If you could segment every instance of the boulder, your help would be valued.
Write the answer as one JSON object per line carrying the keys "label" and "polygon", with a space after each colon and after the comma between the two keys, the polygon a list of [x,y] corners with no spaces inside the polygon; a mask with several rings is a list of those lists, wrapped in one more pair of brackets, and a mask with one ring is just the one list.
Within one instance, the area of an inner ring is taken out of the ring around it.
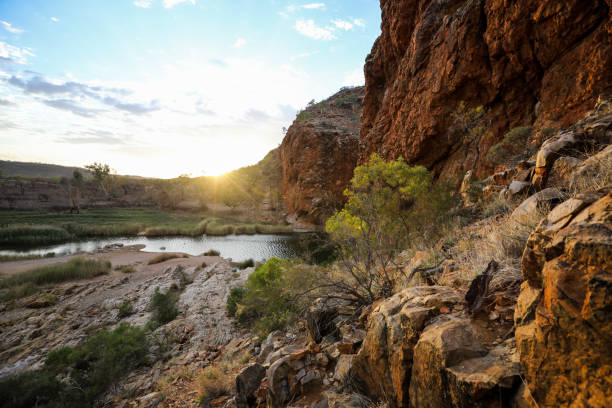
{"label": "boulder", "polygon": [[612,310],[612,194],[608,190],[606,195],[599,194],[583,195],[567,201],[553,210],[530,236],[522,258],[522,268],[524,279],[515,313],[516,338],[523,374],[530,393],[539,406],[612,407],[612,321],[610,317]]}
{"label": "boulder", "polygon": [[266,369],[258,363],[254,363],[242,370],[236,378],[236,403],[238,407],[251,407],[255,400],[254,395],[255,391],[259,388],[260,384],[266,373]]}
{"label": "boulder", "polygon": [[336,317],[338,317],[338,311],[336,307],[326,304],[322,299],[318,299],[315,305],[309,309],[306,315],[306,323],[309,340],[319,344],[325,336],[332,335],[336,335],[338,331],[335,321]]}
{"label": "boulder", "polygon": [[513,212],[511,217],[516,222],[523,224],[529,224],[538,219],[542,213],[547,212],[563,201],[567,197],[559,189],[553,188],[548,188],[534,194],[522,202]]}
{"label": "boulder", "polygon": [[334,374],[334,379],[338,381],[343,385],[349,385],[345,383],[350,379],[350,373],[355,355],[341,355],[338,359],[335,369]]}
{"label": "boulder", "polygon": [[412,367],[412,349],[416,344],[422,331],[433,318],[441,313],[441,309],[452,310],[455,305],[461,302],[460,296],[451,288],[442,286],[423,286],[409,288],[387,299],[374,308],[368,319],[366,336],[361,348],[353,361],[351,376],[359,387],[371,397],[377,399],[386,398],[392,407],[408,406],[409,400],[407,391],[410,383]]}
{"label": "boulder", "polygon": [[440,316],[436,321],[426,328],[414,349],[412,376],[410,387],[410,406],[415,408],[426,407],[438,408],[453,407],[498,407],[500,400],[507,401],[513,394],[520,383],[518,357],[513,341],[502,344],[488,351],[479,341],[468,319],[455,316]]}

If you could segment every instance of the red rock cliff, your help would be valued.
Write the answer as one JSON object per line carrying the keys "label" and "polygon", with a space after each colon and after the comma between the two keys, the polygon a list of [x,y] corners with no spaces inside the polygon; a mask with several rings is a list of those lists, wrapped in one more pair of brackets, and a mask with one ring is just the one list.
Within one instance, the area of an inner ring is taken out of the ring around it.
{"label": "red rock cliff", "polygon": [[344,201],[343,192],[352,177],[359,155],[359,138],[361,107],[364,94],[364,87],[343,90],[326,100],[310,106],[300,113],[288,131],[280,147],[280,157],[282,168],[282,192],[286,208],[291,218],[299,223],[316,224],[322,223],[331,212],[339,207]]}
{"label": "red rock cliff", "polygon": [[[470,168],[478,151],[477,169],[486,168],[485,156],[488,149],[502,138],[505,132],[516,126],[535,124],[536,129],[566,127],[593,108],[599,95],[609,95],[612,89],[611,0],[513,0],[438,1],[434,0],[381,0],[382,18],[382,32],[366,61],[366,94],[364,98],[361,161],[375,151],[387,158],[402,156],[411,162],[423,164],[443,174],[456,176],[460,171]],[[470,141],[463,135],[452,130],[453,114],[462,100],[470,107],[484,106],[488,111],[491,132],[480,140]]]}

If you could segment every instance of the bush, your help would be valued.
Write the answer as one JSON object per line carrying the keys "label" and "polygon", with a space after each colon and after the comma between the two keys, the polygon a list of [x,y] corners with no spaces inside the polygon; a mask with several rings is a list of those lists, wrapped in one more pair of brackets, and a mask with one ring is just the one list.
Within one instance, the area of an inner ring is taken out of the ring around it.
{"label": "bush", "polygon": [[253,259],[249,259],[237,264],[237,267],[242,270],[243,269],[245,269],[249,267],[254,267],[255,264]]}
{"label": "bush", "polygon": [[176,290],[170,290],[165,294],[156,289],[156,290],[152,297],[151,304],[152,311],[153,313],[152,320],[160,325],[162,325],[174,320],[178,313],[176,304],[179,296]]}
{"label": "bush", "polygon": [[230,317],[235,317],[238,308],[238,304],[241,303],[244,296],[246,292],[246,288],[242,287],[236,287],[231,289],[231,290],[226,303],[226,311]]}
{"label": "bush", "polygon": [[514,128],[507,133],[506,134],[501,142],[491,147],[487,153],[486,158],[489,163],[494,164],[499,164],[504,162],[511,158],[515,154],[521,152],[524,148],[533,128],[532,126],[523,126]]}
{"label": "bush", "polygon": [[444,228],[452,219],[451,209],[456,204],[451,195],[451,187],[440,182],[434,183],[433,174],[421,166],[411,167],[401,159],[385,162],[374,153],[367,165],[356,167],[350,188],[344,192],[348,199],[343,209],[327,220],[326,229],[337,246],[338,264],[336,268],[331,268],[325,283],[331,291],[342,293],[345,298],[362,305],[371,303],[381,297],[389,296],[397,283],[403,278],[404,270],[393,261],[395,256],[412,245],[420,245],[436,242]]}
{"label": "bush", "polygon": [[132,304],[129,300],[127,300],[119,307],[118,316],[120,319],[128,316],[134,313],[134,308]]}
{"label": "bush", "polygon": [[55,257],[55,253],[54,252],[50,252],[43,255],[0,255],[0,262],[8,262],[25,260],[29,260]]}
{"label": "bush", "polygon": [[186,255],[185,255],[165,253],[157,256],[156,256],[148,261],[148,265],[158,264],[172,259],[181,258],[188,258],[188,256]]}
{"label": "bush", "polygon": [[38,286],[64,282],[69,280],[86,279],[90,279],[94,277],[109,273],[111,269],[111,264],[109,260],[87,259],[79,257],[71,260],[65,263],[56,264],[38,268],[15,275],[5,279],[0,282],[0,287],[11,287],[30,283]]}
{"label": "bush", "polygon": [[[52,408],[94,406],[97,399],[114,384],[132,370],[146,363],[148,345],[144,330],[124,323],[113,330],[100,330],[80,346],[59,348],[49,353],[43,369],[0,380],[0,407],[23,407],[44,406]],[[66,381],[58,382],[57,377],[70,378]]]}
{"label": "bush", "polygon": [[[226,308],[230,315],[234,314],[238,321],[251,327],[255,333],[264,338],[272,331],[284,328],[293,316],[296,310],[295,305],[292,301],[292,282],[290,274],[292,263],[276,258],[271,258],[265,264],[258,267],[248,278],[244,288],[232,290],[233,296],[228,297]],[[238,305],[241,305],[239,314]]]}
{"label": "bush", "polygon": [[219,251],[214,249],[211,249],[209,250],[202,255],[206,256],[220,256],[220,252]]}

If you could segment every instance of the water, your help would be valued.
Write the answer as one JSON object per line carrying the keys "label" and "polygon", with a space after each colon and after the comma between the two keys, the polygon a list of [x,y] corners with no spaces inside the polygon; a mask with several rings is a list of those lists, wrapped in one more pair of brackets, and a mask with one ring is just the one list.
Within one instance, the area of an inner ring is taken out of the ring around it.
{"label": "water", "polygon": [[234,261],[243,261],[249,259],[260,261],[266,260],[271,257],[290,258],[298,254],[300,239],[297,234],[289,235],[265,235],[244,235],[185,237],[124,237],[89,240],[73,242],[56,245],[24,249],[0,250],[0,255],[43,255],[53,251],[56,255],[71,254],[83,252],[92,252],[110,244],[120,243],[124,245],[144,245],[144,252],[179,252],[196,256],[213,249],[218,250],[223,258],[230,258]]}

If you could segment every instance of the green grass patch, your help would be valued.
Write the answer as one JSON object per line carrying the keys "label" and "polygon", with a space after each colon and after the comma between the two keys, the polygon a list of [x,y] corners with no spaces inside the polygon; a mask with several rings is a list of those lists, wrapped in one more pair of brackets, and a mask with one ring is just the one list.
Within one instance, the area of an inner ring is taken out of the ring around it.
{"label": "green grass patch", "polygon": [[8,288],[28,284],[39,286],[59,283],[71,280],[90,279],[110,272],[111,268],[111,263],[107,260],[87,259],[79,257],[72,259],[68,262],[45,266],[17,274],[3,279],[0,283],[0,288]]}
{"label": "green grass patch", "polygon": [[253,235],[257,233],[256,226],[257,225],[239,225],[234,228],[234,234],[239,235]]}
{"label": "green grass patch", "polygon": [[0,263],[5,262],[20,261],[27,260],[31,260],[47,258],[51,258],[55,257],[55,253],[53,252],[49,252],[49,253],[42,255],[0,255]]}
{"label": "green grass patch", "polygon": [[188,258],[188,256],[186,255],[175,254],[169,253],[165,253],[157,256],[148,261],[148,265],[158,264],[172,259],[183,258]]}
{"label": "green grass patch", "polygon": [[134,266],[130,265],[121,265],[116,267],[115,266],[115,270],[126,274],[130,274],[136,272],[136,270]]}
{"label": "green grass patch", "polygon": [[256,230],[258,234],[288,234],[293,233],[293,227],[290,225],[274,225],[260,224],[256,224]]}
{"label": "green grass patch", "polygon": [[249,259],[242,262],[236,264],[236,267],[240,269],[245,269],[249,267],[254,267],[255,264],[253,259]]}
{"label": "green grass patch", "polygon": [[14,225],[0,229],[0,244],[5,245],[34,245],[50,243],[57,243],[64,242],[71,239],[71,234],[64,228],[53,226],[37,225],[33,226],[29,225]]}

